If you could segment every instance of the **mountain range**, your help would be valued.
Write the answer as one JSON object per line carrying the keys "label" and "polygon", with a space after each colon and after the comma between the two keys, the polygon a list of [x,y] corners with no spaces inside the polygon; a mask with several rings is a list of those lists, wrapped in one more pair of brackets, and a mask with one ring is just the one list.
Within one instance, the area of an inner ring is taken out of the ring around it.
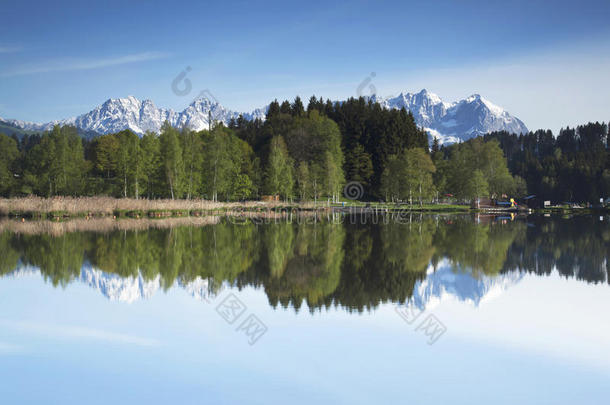
{"label": "mountain range", "polygon": [[384,107],[397,109],[404,108],[411,111],[418,126],[424,127],[430,136],[439,138],[441,144],[460,142],[489,132],[504,130],[515,134],[527,133],[528,129],[523,122],[506,111],[478,94],[473,95],[459,101],[451,103],[445,102],[437,95],[424,89],[417,93],[402,93],[395,97],[383,98],[372,96],[373,100],[378,102]]}
{"label": "mountain range", "polygon": [[[55,125],[74,125],[85,136],[111,133],[129,129],[141,135],[148,131],[159,132],[163,123],[167,120],[174,128],[186,126],[194,130],[200,130],[209,128],[210,121],[227,123],[232,119],[241,115],[247,120],[260,119],[264,120],[268,106],[245,113],[228,110],[216,101],[205,97],[198,98],[180,113],[170,109],[159,108],[150,100],[141,101],[131,95],[125,98],[110,99],[87,113],[71,118],[45,123],[36,123],[0,118],[0,123],[6,127],[24,131],[48,131]],[[404,108],[411,111],[417,124],[425,128],[431,138],[436,136],[442,144],[460,142],[493,131],[505,130],[514,133],[527,133],[528,129],[523,122],[503,109],[477,94],[456,102],[450,103],[444,101],[438,96],[424,89],[418,93],[402,93],[395,97],[384,98],[374,95],[369,98],[389,109],[397,109]]]}

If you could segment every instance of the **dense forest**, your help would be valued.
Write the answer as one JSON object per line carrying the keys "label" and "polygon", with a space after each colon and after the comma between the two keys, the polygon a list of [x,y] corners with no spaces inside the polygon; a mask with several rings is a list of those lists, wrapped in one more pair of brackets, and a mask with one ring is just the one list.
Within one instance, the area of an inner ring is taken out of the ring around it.
{"label": "dense forest", "polygon": [[421,203],[448,196],[463,201],[478,197],[510,195],[518,197],[533,194],[556,201],[595,201],[610,194],[610,169],[608,165],[607,125],[596,123],[564,130],[556,137],[549,131],[539,131],[525,135],[494,133],[452,146],[440,147],[436,142],[429,148],[427,133],[417,126],[411,113],[405,110],[389,110],[362,98],[333,103],[312,96],[306,108],[298,96],[293,102],[271,102],[265,120],[248,121],[240,117],[225,125],[218,123],[205,130],[176,129],[165,123],[159,134],[147,133],[140,137],[129,130],[88,139],[81,138],[74,127],[56,127],[48,133],[11,136],[0,134],[0,196],[51,195],[83,196],[102,195],[139,198],[203,198],[215,201],[235,201],[259,198],[264,195],[277,195],[286,200],[341,200],[344,185],[353,181],[362,184],[362,200],[408,201]]}
{"label": "dense forest", "polygon": [[610,198],[610,163],[608,147],[608,127],[603,123],[591,123],[575,128],[562,129],[556,137],[550,130],[540,130],[519,136],[502,132],[497,132],[486,135],[484,139],[497,141],[503,150],[508,162],[508,167],[512,173],[524,179],[529,193],[539,195],[554,201],[584,201],[595,202],[602,198]]}

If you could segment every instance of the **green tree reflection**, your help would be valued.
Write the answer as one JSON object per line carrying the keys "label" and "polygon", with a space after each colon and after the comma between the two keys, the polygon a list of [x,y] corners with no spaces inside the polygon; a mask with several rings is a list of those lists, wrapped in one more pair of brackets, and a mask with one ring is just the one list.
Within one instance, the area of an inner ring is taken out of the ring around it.
{"label": "green tree reflection", "polygon": [[492,277],[517,270],[546,276],[554,270],[564,276],[595,283],[608,282],[610,278],[609,262],[610,230],[606,221],[597,217],[549,218],[532,216],[513,220],[490,217],[417,215],[397,221],[331,223],[323,220],[300,224],[286,222],[258,225],[253,221],[235,225],[229,221],[201,227],[183,226],[165,229],[101,232],[70,232],[56,237],[46,233],[14,233],[7,230],[0,232],[0,274],[7,275],[27,265],[39,268],[44,278],[55,286],[65,286],[80,276],[83,266],[90,265],[104,272],[122,277],[142,276],[146,280],[160,279],[163,289],[169,289],[179,280],[183,285],[199,278],[211,280],[212,290],[226,283],[242,288],[248,286],[264,289],[271,305],[300,309],[304,302],[311,311],[337,305],[356,311],[371,309],[384,302],[405,302],[413,296],[415,285],[442,264],[448,263],[454,272],[475,277]]}

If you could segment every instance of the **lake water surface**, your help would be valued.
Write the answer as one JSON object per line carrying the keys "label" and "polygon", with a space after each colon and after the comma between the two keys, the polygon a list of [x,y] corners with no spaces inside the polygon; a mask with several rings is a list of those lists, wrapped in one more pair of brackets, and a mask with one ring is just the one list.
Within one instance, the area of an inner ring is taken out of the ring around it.
{"label": "lake water surface", "polygon": [[73,223],[0,223],[0,403],[123,404],[333,403],[570,404],[574,403],[605,404],[610,378],[610,229],[607,216],[546,217],[542,216],[501,217],[466,215],[417,215],[393,218],[371,216],[287,219],[274,221],[215,219],[204,225],[154,226],[99,226],[80,220]]}

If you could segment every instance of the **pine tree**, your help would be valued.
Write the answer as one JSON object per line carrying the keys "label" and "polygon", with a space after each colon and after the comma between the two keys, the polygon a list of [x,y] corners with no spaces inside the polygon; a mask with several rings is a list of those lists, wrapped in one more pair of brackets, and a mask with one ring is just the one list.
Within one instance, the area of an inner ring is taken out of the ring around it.
{"label": "pine tree", "polygon": [[19,151],[15,140],[3,134],[0,134],[0,195],[8,197],[14,192],[16,187],[15,166],[19,157]]}
{"label": "pine tree", "polygon": [[370,156],[361,144],[357,143],[355,147],[346,155],[346,172],[348,181],[356,181],[363,185],[363,187],[367,187],[370,185],[370,181],[374,173],[372,161]]}
{"label": "pine tree", "polygon": [[186,198],[191,199],[194,195],[198,193],[201,182],[201,174],[202,158],[203,154],[201,138],[198,134],[186,127],[184,127],[181,132],[180,136],[182,149],[185,172],[186,190]]}
{"label": "pine tree", "polygon": [[315,95],[312,95],[309,100],[307,108],[308,113],[314,110],[316,110],[321,113],[322,113],[323,106],[322,101],[318,101]]}
{"label": "pine tree", "polygon": [[290,114],[292,113],[292,109],[291,105],[289,101],[286,100],[281,104],[280,109],[280,113],[285,114]]}
{"label": "pine tree", "polygon": [[159,185],[162,184],[164,177],[161,172],[161,161],[160,140],[158,135],[148,131],[141,139],[140,144],[140,162],[141,170],[139,174],[139,179],[138,184],[141,184],[146,197],[150,199],[158,195],[159,191]]}
{"label": "pine tree", "polygon": [[291,107],[291,111],[293,116],[300,117],[304,115],[305,109],[304,111],[304,106],[299,96],[297,96],[294,101],[294,102]]}
{"label": "pine tree", "polygon": [[266,119],[267,121],[272,119],[280,114],[280,106],[276,98],[274,101],[269,104],[269,107],[266,114]]}

